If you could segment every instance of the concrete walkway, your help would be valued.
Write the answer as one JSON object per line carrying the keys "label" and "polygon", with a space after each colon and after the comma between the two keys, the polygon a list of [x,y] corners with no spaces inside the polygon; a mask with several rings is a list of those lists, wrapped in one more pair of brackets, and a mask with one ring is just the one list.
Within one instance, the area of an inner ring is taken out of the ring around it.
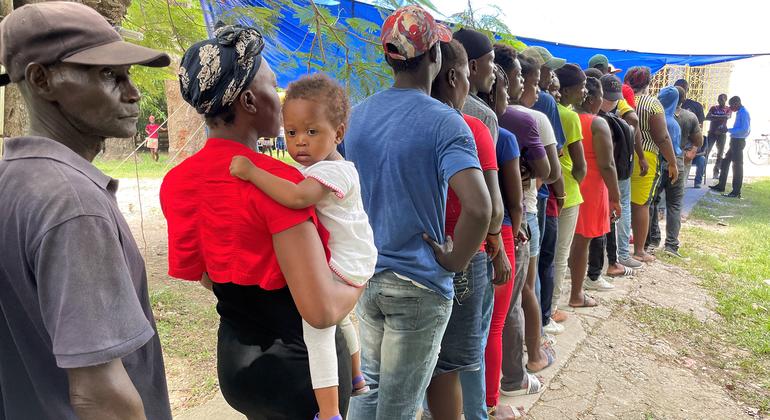
{"label": "concrete walkway", "polygon": [[[596,308],[573,310],[568,308],[568,295],[564,294],[559,308],[567,308],[571,315],[567,321],[563,324],[566,328],[564,333],[557,336],[557,342],[555,346],[558,358],[554,365],[537,374],[545,379],[547,389],[539,394],[520,397],[506,397],[501,395],[500,402],[516,407],[523,407],[528,412],[548,391],[549,387],[554,386],[551,381],[571,359],[594,326],[608,319],[611,313],[610,309],[606,306],[600,306]],[[221,393],[217,393],[212,399],[202,405],[174,417],[180,420],[242,420],[246,418],[230,408]],[[700,189],[686,188],[683,206],[683,216],[687,217],[700,199],[711,191],[706,187]],[[633,282],[628,281],[616,283],[616,290],[601,293],[602,299],[616,301],[625,298],[635,287]],[[566,284],[564,293],[568,293],[568,288]]]}

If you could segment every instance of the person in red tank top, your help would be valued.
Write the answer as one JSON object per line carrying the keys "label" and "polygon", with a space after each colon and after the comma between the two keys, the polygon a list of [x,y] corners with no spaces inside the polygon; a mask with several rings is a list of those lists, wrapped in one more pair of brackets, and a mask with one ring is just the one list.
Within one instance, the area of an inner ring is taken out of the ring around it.
{"label": "person in red tank top", "polygon": [[601,277],[597,280],[586,279],[589,246],[591,239],[601,236],[610,231],[610,214],[613,221],[621,215],[620,196],[613,154],[611,133],[605,120],[596,116],[602,104],[603,94],[601,83],[596,78],[588,77],[586,83],[588,94],[582,104],[575,109],[580,118],[582,129],[587,172],[580,186],[584,201],[581,205],[568,263],[570,270],[572,282],[570,306],[596,306],[596,301],[584,293],[582,289],[597,290],[607,290],[615,287]]}

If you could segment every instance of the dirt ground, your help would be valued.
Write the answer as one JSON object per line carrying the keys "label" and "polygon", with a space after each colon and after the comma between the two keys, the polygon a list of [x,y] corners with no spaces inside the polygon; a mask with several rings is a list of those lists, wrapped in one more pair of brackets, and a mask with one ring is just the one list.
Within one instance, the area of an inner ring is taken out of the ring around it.
{"label": "dirt ground", "polygon": [[[647,267],[644,274],[631,279],[619,280],[615,291],[595,294],[603,304],[599,309],[574,311],[566,326],[574,333],[557,336],[558,365],[544,371],[548,389],[540,395],[523,400],[505,399],[505,403],[527,406],[530,419],[762,419],[757,409],[737,401],[735,390],[752,386],[736,382],[730,368],[735,351],[723,348],[718,335],[708,333],[710,324],[718,322],[719,316],[712,309],[715,303],[698,284],[699,280],[683,270],[658,261]],[[136,237],[140,248],[146,247],[147,268],[164,350],[170,391],[175,417],[216,397],[216,318],[213,296],[198,285],[169,279],[167,275],[166,225],[158,204],[159,180],[140,180],[141,199],[144,218],[140,217],[136,180],[121,180],[119,203]],[[222,419],[234,417],[222,412]]]}

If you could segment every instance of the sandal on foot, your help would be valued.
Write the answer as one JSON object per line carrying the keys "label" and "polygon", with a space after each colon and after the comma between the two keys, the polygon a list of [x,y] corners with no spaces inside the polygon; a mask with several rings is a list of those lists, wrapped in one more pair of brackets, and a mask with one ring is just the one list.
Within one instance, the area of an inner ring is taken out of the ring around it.
{"label": "sandal on foot", "polygon": [[364,394],[370,391],[370,387],[366,383],[363,375],[359,375],[354,377],[352,383],[352,396],[359,396]]}
{"label": "sandal on foot", "polygon": [[535,373],[540,372],[544,370],[553,365],[556,360],[556,353],[554,349],[549,345],[547,343],[543,343],[541,346],[542,353],[546,356],[547,364],[542,368],[536,371],[531,370],[528,366],[525,366],[528,373]]}
{"label": "sandal on foot", "polygon": [[590,296],[584,293],[583,296],[583,300],[581,304],[579,305],[574,305],[570,303],[569,306],[573,308],[589,308],[598,306],[598,304],[596,300]]}
{"label": "sandal on foot", "polygon": [[528,384],[526,388],[509,391],[507,391],[501,388],[500,393],[506,396],[513,397],[517,396],[532,395],[540,393],[544,389],[544,385],[540,381],[537,375],[527,373]]}
{"label": "sandal on foot", "polygon": [[631,268],[621,264],[623,268],[623,273],[615,274],[610,274],[608,271],[606,274],[608,277],[617,278],[632,276],[634,274],[634,270]]}
{"label": "sandal on foot", "polygon": [[523,407],[513,407],[509,405],[500,404],[496,407],[487,407],[488,415],[489,420],[508,420],[523,419],[526,414]]}

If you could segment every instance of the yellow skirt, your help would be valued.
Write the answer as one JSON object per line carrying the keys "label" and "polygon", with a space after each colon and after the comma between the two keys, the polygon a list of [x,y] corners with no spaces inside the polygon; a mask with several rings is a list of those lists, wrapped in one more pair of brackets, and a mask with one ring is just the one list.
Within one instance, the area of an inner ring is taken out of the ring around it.
{"label": "yellow skirt", "polygon": [[644,154],[649,166],[648,172],[644,177],[640,176],[640,168],[638,159],[635,159],[634,166],[631,178],[631,203],[642,206],[649,204],[659,181],[660,171],[658,154],[644,150]]}

